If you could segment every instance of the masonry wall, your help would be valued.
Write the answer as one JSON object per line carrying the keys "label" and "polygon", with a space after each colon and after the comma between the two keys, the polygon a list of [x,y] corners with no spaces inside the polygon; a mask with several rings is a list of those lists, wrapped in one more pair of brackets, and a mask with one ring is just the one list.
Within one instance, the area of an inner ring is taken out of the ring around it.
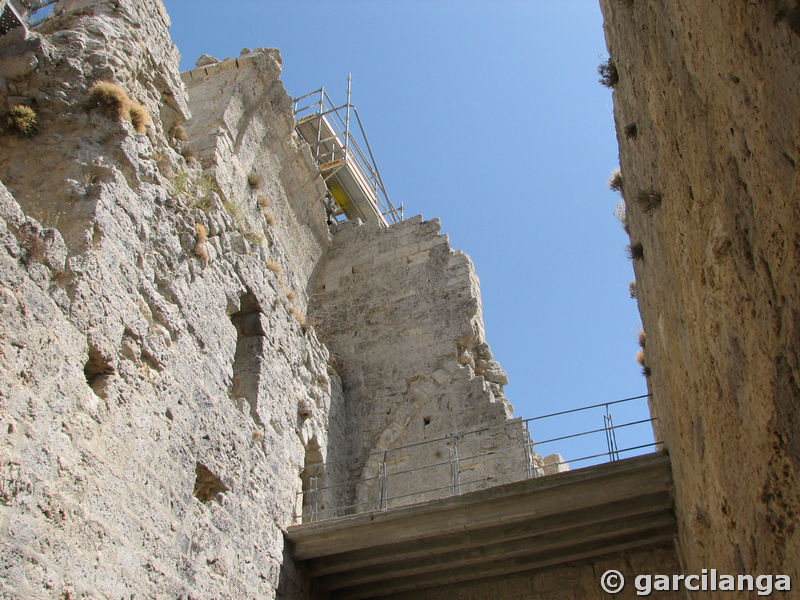
{"label": "masonry wall", "polygon": [[798,475],[800,467],[799,405],[800,395],[800,285],[797,275],[800,250],[798,167],[800,163],[800,99],[796,83],[800,75],[800,14],[795,2],[621,2],[602,0],[608,48],[620,76],[613,95],[628,225],[632,244],[641,244],[642,257],[634,261],[639,306],[646,335],[645,357],[653,409],[673,463],[681,552],[688,572],[711,566],[731,572],[788,573],[797,578],[800,551]]}
{"label": "masonry wall", "polygon": [[[342,224],[333,236],[333,246],[315,271],[309,317],[322,340],[331,349],[347,401],[346,409],[350,478],[365,480],[353,491],[357,511],[378,508],[381,462],[386,464],[389,507],[452,493],[452,452],[458,451],[459,490],[466,491],[526,477],[525,430],[519,421],[510,420],[512,408],[501,391],[508,377],[493,358],[485,339],[478,280],[468,257],[451,249],[447,236],[439,234],[439,221],[415,217],[386,229],[371,225]],[[450,434],[482,428],[486,431],[454,439]],[[420,441],[427,443],[384,453]],[[402,472],[425,465],[437,465],[407,473]]]}
{"label": "masonry wall", "polygon": [[[269,91],[269,101],[253,107],[255,99],[242,94],[240,103],[252,118],[239,122],[236,138],[246,141],[223,152],[201,154],[204,136],[227,135],[217,121],[190,127],[190,103],[177,70],[178,56],[167,34],[169,20],[159,1],[70,2],[26,40],[3,40],[0,55],[2,110],[19,103],[31,105],[39,116],[39,134],[26,139],[3,132],[0,144],[0,415],[0,582],[7,598],[309,598],[312,591],[285,553],[282,531],[302,510],[301,487],[307,464],[334,457],[343,423],[341,382],[329,364],[329,353],[304,322],[305,286],[311,265],[330,243],[318,195],[320,184],[291,131],[275,52],[256,51],[249,62],[252,85]],[[153,121],[138,135],[129,122],[87,104],[88,86],[100,79],[113,80],[147,108]],[[274,215],[270,221],[246,177],[255,155],[276,157],[257,166]],[[201,146],[194,157],[185,149],[195,143]],[[235,164],[230,171],[218,157]]]}
{"label": "masonry wall", "polygon": [[[387,230],[349,223],[329,235],[321,202],[324,187],[308,151],[293,132],[290,101],[279,81],[281,59],[275,50],[259,49],[178,74],[178,55],[168,35],[169,18],[159,0],[62,0],[35,33],[0,40],[0,111],[23,103],[38,114],[38,134],[28,138],[0,132],[0,426],[0,577],[5,598],[311,598],[317,593],[287,554],[281,530],[310,512],[308,486],[375,476],[383,462],[389,471],[390,506],[452,493],[452,452],[458,448],[459,492],[522,478],[541,467],[540,457],[525,455],[526,433],[502,393],[507,376],[492,357],[483,328],[477,278],[468,257],[451,249],[436,220],[410,219]],[[115,82],[147,109],[151,119],[141,134],[126,120],[88,102],[88,88],[100,79]],[[321,493],[315,511],[363,500],[360,510],[375,508],[376,490],[371,482]],[[509,595],[555,589],[558,578],[575,572],[567,568],[507,583]],[[576,585],[589,596],[596,575],[583,566]],[[436,441],[385,455],[373,453],[419,441]],[[441,463],[429,472],[396,473],[431,462]],[[450,433],[477,429],[471,436],[453,439]],[[494,593],[483,588],[463,593]]]}
{"label": "masonry wall", "polygon": [[281,263],[283,279],[296,294],[295,302],[305,312],[307,283],[317,263],[326,249],[330,237],[321,200],[327,191],[322,178],[315,176],[317,168],[307,146],[295,133],[291,100],[280,81],[281,59],[278,50],[261,48],[251,51],[244,49],[239,57],[214,62],[209,58],[203,66],[181,74],[189,95],[193,118],[186,125],[188,139],[180,145],[195,156],[206,173],[212,173],[226,209],[232,210],[239,224],[254,239],[262,239]]}
{"label": "masonry wall", "polygon": [[[481,581],[447,585],[429,590],[414,591],[413,593],[385,596],[380,600],[443,600],[453,598],[465,600],[482,600],[488,598],[507,600],[596,600],[602,598],[613,598],[621,600],[632,600],[644,596],[638,594],[635,581],[637,575],[670,575],[681,572],[672,544],[610,554],[599,558],[509,575]],[[612,569],[620,572],[625,580],[625,585],[619,593],[612,595],[605,592],[600,585],[604,572]],[[686,600],[685,591],[673,592],[653,591],[651,596],[671,600]]]}

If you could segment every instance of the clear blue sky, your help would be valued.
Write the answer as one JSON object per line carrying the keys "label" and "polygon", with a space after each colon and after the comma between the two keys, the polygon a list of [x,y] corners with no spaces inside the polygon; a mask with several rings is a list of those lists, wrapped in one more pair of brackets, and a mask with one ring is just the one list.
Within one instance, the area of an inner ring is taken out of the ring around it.
{"label": "clear blue sky", "polygon": [[165,0],[173,21],[171,34],[182,55],[181,70],[189,69],[202,52],[220,58],[239,55],[241,48],[277,47],[283,56],[283,83],[294,97],[325,86],[335,100],[344,101],[347,73],[353,75],[353,101],[358,107],[392,202],[405,204],[407,216],[439,217],[453,247],[470,254],[480,278],[487,337],[496,358],[510,374],[506,394],[515,407],[515,415],[525,417],[646,393],[646,385],[635,358],[640,320],[627,288],[634,275],[624,252],[628,239],[612,212],[619,197],[606,188],[607,177],[618,162],[610,91],[597,83],[597,65],[607,57],[598,0],[457,1],[453,0],[255,1]]}

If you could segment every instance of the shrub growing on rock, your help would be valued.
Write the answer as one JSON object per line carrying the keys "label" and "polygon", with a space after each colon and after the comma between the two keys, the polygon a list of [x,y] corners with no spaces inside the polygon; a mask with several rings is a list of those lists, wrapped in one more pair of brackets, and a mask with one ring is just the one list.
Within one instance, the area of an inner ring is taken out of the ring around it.
{"label": "shrub growing on rock", "polygon": [[620,169],[616,167],[612,172],[609,179],[607,184],[610,190],[617,192],[621,192],[623,188],[623,181]]}
{"label": "shrub growing on rock", "polygon": [[600,75],[599,82],[606,87],[612,88],[619,82],[619,75],[615,64],[610,57],[606,62],[602,63],[598,67],[598,74]]}
{"label": "shrub growing on rock", "polygon": [[643,191],[636,195],[636,202],[643,212],[647,214],[651,214],[659,208],[662,202],[662,196],[660,193],[653,191]]}
{"label": "shrub growing on rock", "polygon": [[635,260],[640,260],[644,258],[643,245],[638,242],[628,246],[627,250],[627,254],[630,259]]}
{"label": "shrub growing on rock", "polygon": [[8,129],[22,136],[30,136],[37,132],[37,116],[35,111],[28,106],[22,105],[16,105],[11,108],[7,117],[7,125]]}

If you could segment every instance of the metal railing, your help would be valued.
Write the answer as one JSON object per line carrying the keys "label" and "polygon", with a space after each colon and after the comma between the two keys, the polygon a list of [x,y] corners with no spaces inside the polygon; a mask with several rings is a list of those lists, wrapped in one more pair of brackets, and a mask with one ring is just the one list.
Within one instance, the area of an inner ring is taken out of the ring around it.
{"label": "metal railing", "polygon": [[[515,419],[499,425],[472,429],[369,453],[360,469],[362,476],[324,485],[325,478],[348,470],[348,465],[332,462],[306,465],[304,472],[308,482],[298,494],[302,496],[302,509],[297,516],[307,523],[372,510],[383,510],[401,505],[465,492],[528,478],[540,477],[564,471],[575,465],[587,466],[614,461],[658,450],[662,442],[655,439],[646,400],[649,395],[642,395],[548,414],[526,419]],[[542,457],[543,445],[569,454],[567,459],[558,454]],[[553,432],[547,439],[533,441],[531,430]],[[624,422],[615,425],[612,415],[612,406]],[[464,477],[476,470],[480,476]]]}
{"label": "metal railing", "polygon": [[[309,121],[316,121],[317,140],[306,140],[311,146],[315,160],[323,176],[326,180],[335,174],[337,170],[348,165],[358,172],[359,176],[369,185],[377,200],[380,212],[389,223],[396,223],[404,219],[404,207],[402,203],[397,208],[389,199],[357,109],[351,102],[351,77],[348,75],[347,98],[345,103],[337,106],[328,95],[324,87],[293,99],[293,110],[297,127]],[[323,138],[323,122],[330,127],[333,134]],[[355,117],[357,130],[351,129],[351,115]],[[305,99],[308,103],[302,104]]]}

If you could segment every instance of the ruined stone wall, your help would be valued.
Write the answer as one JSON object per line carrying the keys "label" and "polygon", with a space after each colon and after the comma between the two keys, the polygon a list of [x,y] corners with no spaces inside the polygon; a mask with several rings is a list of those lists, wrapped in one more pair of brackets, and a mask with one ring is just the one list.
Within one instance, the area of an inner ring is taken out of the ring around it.
{"label": "ruined stone wall", "polygon": [[[320,188],[316,176],[284,124],[264,134],[261,122],[286,124],[288,99],[277,82],[278,69],[257,71],[272,99],[254,121],[242,124],[238,136],[277,147],[258,151],[282,157],[258,167],[274,216],[268,219],[244,173],[204,156],[205,165],[185,150],[192,145],[189,102],[177,71],[178,56],[167,35],[168,18],[159,1],[71,2],[28,39],[0,48],[2,109],[21,103],[33,106],[39,116],[38,135],[22,138],[3,131],[0,146],[0,379],[0,578],[5,598],[275,598],[309,598],[309,585],[284,554],[282,530],[301,510],[299,492],[309,464],[336,457],[343,396],[327,350],[304,322],[305,283],[311,264],[329,243],[322,209],[294,209]],[[147,107],[152,121],[141,135],[128,122],[86,104],[88,86],[100,79],[112,80]],[[253,160],[253,150],[242,146],[224,157],[244,166]],[[274,53],[258,52],[252,63],[275,62]]]}
{"label": "ruined stone wall", "polygon": [[675,2],[602,0],[608,49],[620,77],[613,94],[627,219],[634,251],[638,301],[646,336],[645,359],[655,416],[673,462],[681,551],[688,572],[712,566],[732,572],[787,573],[797,577],[800,551],[798,475],[800,468],[800,278],[800,224],[798,176],[800,161],[800,13],[795,2]]}
{"label": "ruined stone wall", "polygon": [[[321,201],[327,191],[321,177],[308,177],[317,170],[308,148],[295,133],[291,101],[280,81],[281,59],[277,49],[244,50],[240,56],[214,63],[207,59],[205,65],[182,74],[188,92],[193,117],[186,125],[188,139],[183,145],[194,153],[207,172],[213,172],[223,200],[230,204],[242,225],[264,236],[266,241],[279,256],[285,281],[297,294],[296,302],[305,312],[307,283],[315,266],[326,248],[329,234]],[[272,239],[280,239],[282,244],[274,245]]]}
{"label": "ruined stone wall", "polygon": [[[351,478],[367,480],[357,489],[353,500],[360,510],[377,508],[380,463],[386,462],[388,496],[396,498],[390,506],[451,494],[451,451],[457,446],[461,492],[526,477],[525,431],[520,421],[509,421],[513,410],[501,391],[508,377],[493,358],[485,339],[478,280],[468,257],[451,249],[447,236],[439,234],[439,221],[415,217],[386,229],[371,225],[342,224],[333,237],[333,246],[315,271],[309,316],[324,343],[330,348],[344,383]],[[447,435],[481,428],[489,429],[454,440]],[[409,468],[439,464],[403,475],[393,475]],[[382,453],[386,450],[429,440],[434,442]],[[420,490],[441,488],[423,495]]]}

